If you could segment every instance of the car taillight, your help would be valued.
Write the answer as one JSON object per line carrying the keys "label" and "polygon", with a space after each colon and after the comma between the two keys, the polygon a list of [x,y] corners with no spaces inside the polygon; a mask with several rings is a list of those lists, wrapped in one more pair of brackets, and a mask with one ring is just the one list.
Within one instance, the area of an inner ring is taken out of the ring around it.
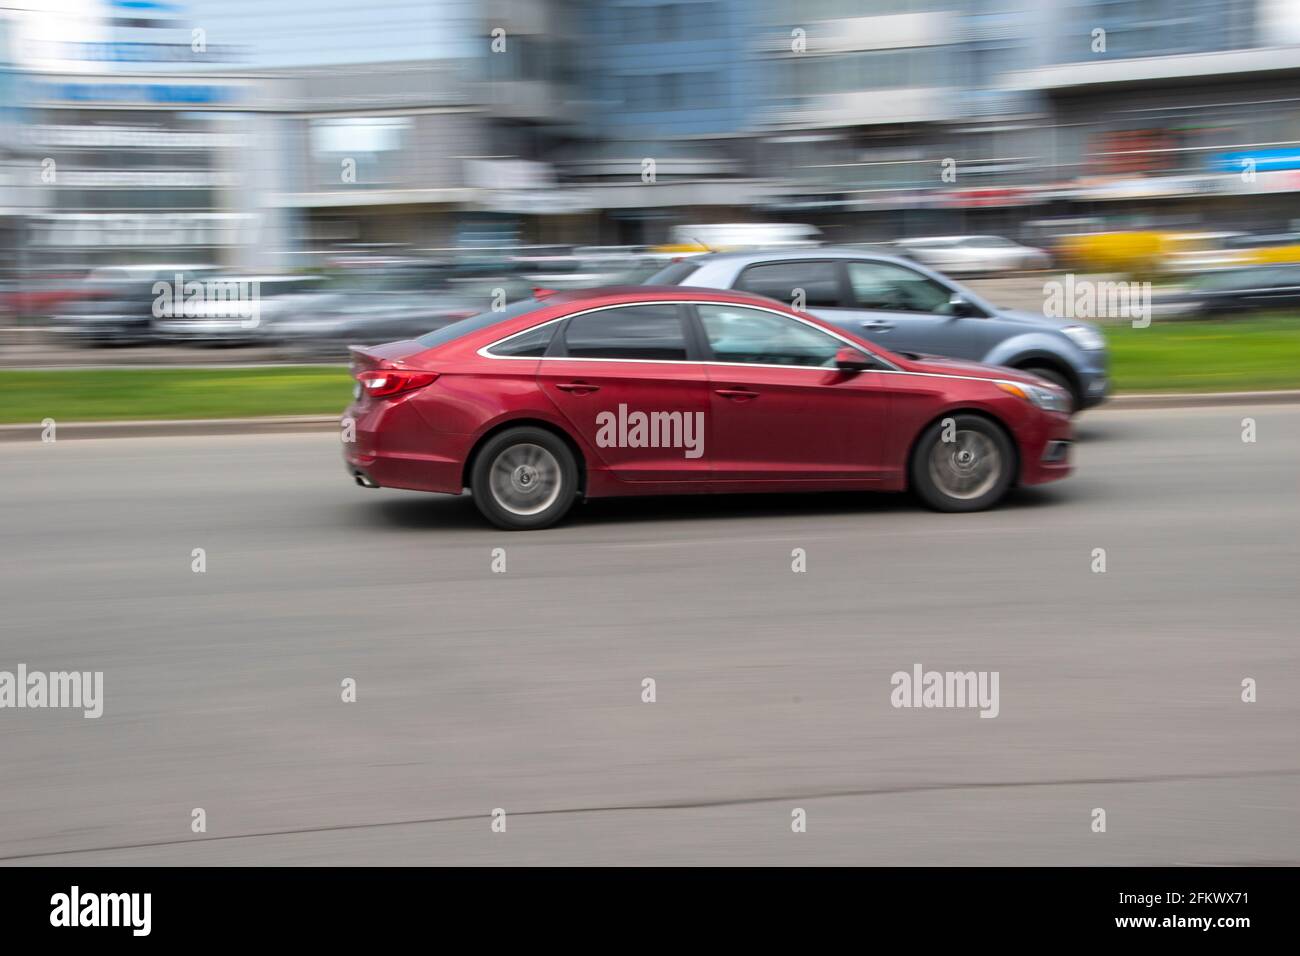
{"label": "car taillight", "polygon": [[430,384],[437,379],[439,373],[396,369],[366,370],[357,374],[356,378],[365,394],[374,397],[384,397],[424,387]]}

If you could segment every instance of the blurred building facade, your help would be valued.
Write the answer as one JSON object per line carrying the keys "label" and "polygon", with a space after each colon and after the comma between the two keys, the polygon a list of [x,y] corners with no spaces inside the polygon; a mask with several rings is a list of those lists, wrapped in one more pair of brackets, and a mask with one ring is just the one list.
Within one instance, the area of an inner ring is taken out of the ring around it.
{"label": "blurred building facade", "polygon": [[[242,123],[230,122],[257,93],[248,79],[199,68],[196,37],[187,21],[160,4],[129,5],[121,0],[7,8],[0,27],[7,42],[4,155],[5,261],[8,269],[68,269],[137,257],[206,262],[224,250],[248,247],[254,242],[253,222],[237,189],[247,157]],[[212,48],[213,61],[228,54]]]}
{"label": "blurred building facade", "polygon": [[745,219],[766,194],[754,160],[753,120],[762,100],[756,95],[757,65],[750,43],[757,24],[755,4],[742,0],[584,0],[573,6],[573,29],[582,31],[579,83],[575,102],[578,136],[557,159],[564,179],[581,185],[600,214],[596,223],[601,242],[628,244],[662,239],[668,226],[685,222],[712,222]]}
{"label": "blurred building facade", "polygon": [[[770,60],[765,142],[769,176],[783,181],[782,211],[825,216],[832,235],[855,239],[881,239],[921,233],[1018,232],[1025,223],[1044,216],[1101,220],[1138,227],[1205,220],[1220,226],[1300,216],[1300,207],[1259,202],[1258,192],[1293,188],[1291,169],[1300,168],[1300,148],[1291,132],[1300,113],[1288,90],[1300,50],[1300,9],[1277,0],[964,0],[887,0],[869,4],[824,0],[806,4],[776,0],[763,50]],[[1272,176],[1231,177],[1248,153],[1268,156]]]}
{"label": "blurred building facade", "polygon": [[1051,142],[1044,145],[1059,192],[1073,210],[1136,226],[1164,223],[1234,229],[1286,228],[1300,217],[1300,101],[1292,92],[1300,72],[1300,7],[1282,0],[1143,0],[1123,5],[1093,0],[1058,0],[1050,20],[1051,59],[1027,70],[1007,73],[1003,86],[1033,95],[1050,121]]}
{"label": "blurred building facade", "polygon": [[0,239],[4,268],[87,266],[108,261],[200,260],[262,271],[303,268],[323,250],[352,246],[430,251],[518,243],[638,243],[663,241],[674,225],[742,220],[810,221],[845,242],[964,231],[1029,236],[1033,222],[1068,219],[1110,225],[1282,229],[1300,217],[1300,99],[1290,93],[1300,72],[1300,8],[1287,0],[392,0],[383,10],[296,0],[25,0],[0,12],[0,85],[4,90]]}

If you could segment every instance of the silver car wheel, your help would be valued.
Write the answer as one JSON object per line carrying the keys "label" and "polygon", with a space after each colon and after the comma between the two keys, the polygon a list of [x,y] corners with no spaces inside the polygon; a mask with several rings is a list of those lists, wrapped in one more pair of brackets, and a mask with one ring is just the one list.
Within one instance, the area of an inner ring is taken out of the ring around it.
{"label": "silver car wheel", "polygon": [[952,442],[936,441],[929,457],[929,475],[936,488],[949,497],[960,500],[976,499],[985,494],[1001,479],[1003,468],[1002,456],[997,446],[986,434],[972,430],[959,430]]}
{"label": "silver car wheel", "polygon": [[494,499],[505,510],[517,516],[532,516],[544,511],[555,502],[561,493],[562,475],[559,463],[552,453],[539,445],[531,443],[522,443],[508,446],[493,461],[489,477],[489,486]]}

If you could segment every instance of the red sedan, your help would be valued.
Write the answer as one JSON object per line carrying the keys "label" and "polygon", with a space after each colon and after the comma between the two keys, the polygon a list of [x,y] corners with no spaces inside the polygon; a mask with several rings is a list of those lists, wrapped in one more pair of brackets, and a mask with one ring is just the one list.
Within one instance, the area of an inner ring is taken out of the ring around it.
{"label": "red sedan", "polygon": [[352,351],[356,398],[345,414],[345,460],[349,472],[363,487],[389,487],[458,494],[468,487],[482,514],[502,529],[534,529],[553,525],[579,497],[691,493],[788,492],[820,490],[913,491],[927,504],[942,511],[973,511],[993,506],[1013,487],[1064,478],[1071,471],[1069,397],[1052,383],[1021,372],[949,359],[896,354],[772,300],[743,293],[678,287],[637,286],[547,294],[457,322],[415,339]]}

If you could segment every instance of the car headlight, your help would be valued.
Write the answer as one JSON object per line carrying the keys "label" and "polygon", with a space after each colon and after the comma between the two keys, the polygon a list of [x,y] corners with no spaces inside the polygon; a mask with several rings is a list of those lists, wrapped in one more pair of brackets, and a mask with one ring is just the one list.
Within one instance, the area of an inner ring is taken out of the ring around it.
{"label": "car headlight", "polygon": [[1070,413],[1072,404],[1070,397],[1062,389],[1015,382],[997,382],[998,387],[1029,402],[1042,409],[1055,412]]}
{"label": "car headlight", "polygon": [[1099,331],[1089,326],[1077,325],[1071,325],[1060,330],[1068,337],[1081,349],[1090,351],[1103,349],[1105,345],[1105,339]]}

